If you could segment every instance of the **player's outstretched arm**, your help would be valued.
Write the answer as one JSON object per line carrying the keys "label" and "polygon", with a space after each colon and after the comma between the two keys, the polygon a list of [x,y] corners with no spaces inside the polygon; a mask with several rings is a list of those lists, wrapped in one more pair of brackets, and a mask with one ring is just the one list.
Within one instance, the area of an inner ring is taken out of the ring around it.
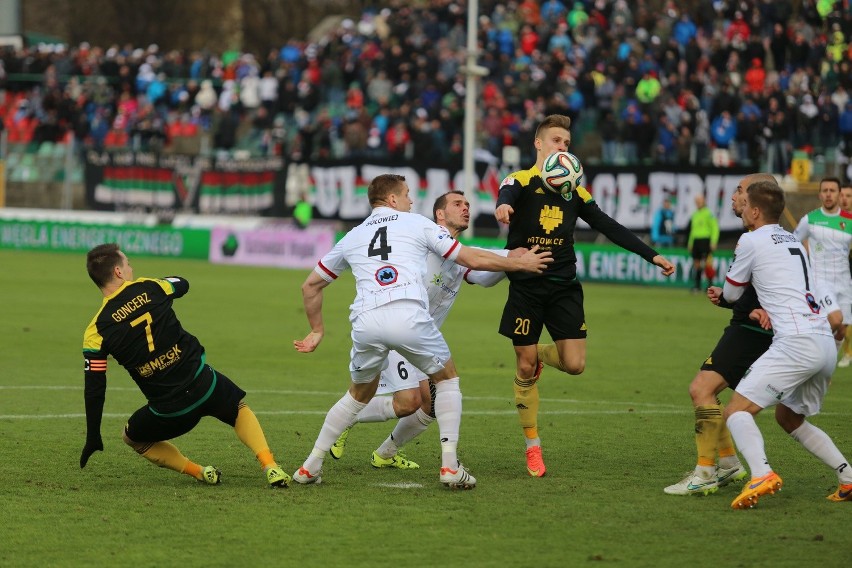
{"label": "player's outstretched arm", "polygon": [[659,266],[662,270],[662,274],[665,276],[671,276],[675,271],[675,266],[667,259],[661,255],[655,255],[652,260],[653,264]]}
{"label": "player's outstretched arm", "polygon": [[475,270],[500,271],[508,272],[521,271],[537,273],[543,272],[549,264],[553,262],[552,253],[548,251],[539,251],[539,247],[536,245],[519,257],[510,258],[501,256],[481,249],[463,246],[456,259],[457,263]]}
{"label": "player's outstretched arm", "polygon": [[303,303],[305,311],[311,331],[303,340],[294,340],[294,346],[297,351],[304,353],[308,353],[314,351],[322,340],[324,333],[324,327],[322,313],[323,289],[330,283],[321,277],[315,272],[312,271],[302,286]]}

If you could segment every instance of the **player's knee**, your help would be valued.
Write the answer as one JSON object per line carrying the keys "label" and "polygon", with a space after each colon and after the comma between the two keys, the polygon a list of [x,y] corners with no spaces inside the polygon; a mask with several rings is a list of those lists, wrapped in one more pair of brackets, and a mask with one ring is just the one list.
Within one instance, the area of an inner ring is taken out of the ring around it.
{"label": "player's knee", "polygon": [[572,375],[578,375],[583,373],[585,369],[585,358],[579,358],[571,360],[561,362],[562,370],[566,373]]}
{"label": "player's knee", "polygon": [[145,446],[145,444],[141,444],[131,439],[127,434],[126,428],[122,432],[122,438],[123,442],[138,452]]}
{"label": "player's knee", "polygon": [[407,391],[402,391],[396,394],[407,393],[401,396],[395,396],[393,402],[395,415],[396,414],[399,418],[413,414],[422,404],[421,396],[417,389],[410,389]]}

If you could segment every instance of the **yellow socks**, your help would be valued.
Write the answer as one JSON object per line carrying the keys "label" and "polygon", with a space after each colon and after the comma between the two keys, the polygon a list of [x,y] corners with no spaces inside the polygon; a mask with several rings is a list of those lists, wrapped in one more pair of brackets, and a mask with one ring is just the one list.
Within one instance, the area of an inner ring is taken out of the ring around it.
{"label": "yellow socks", "polygon": [[538,359],[548,366],[556,368],[564,372],[557,348],[554,342],[546,345],[540,344],[537,345],[537,353]]}
{"label": "yellow socks", "polygon": [[518,411],[521,425],[524,430],[525,437],[529,439],[533,439],[538,437],[537,426],[537,418],[539,407],[539,394],[537,385],[535,379],[523,379],[516,374],[514,381],[514,388],[516,407]]}
{"label": "yellow socks", "polygon": [[151,444],[142,451],[137,450],[140,455],[159,467],[170,469],[174,471],[188,475],[200,480],[202,475],[202,467],[186,458],[177,447],[167,441],[162,441]]}
{"label": "yellow socks", "polygon": [[241,402],[234,428],[239,439],[254,452],[263,470],[276,464],[272,454],[269,449],[264,433],[254,413],[245,403]]}
{"label": "yellow socks", "polygon": [[[695,421],[696,443],[698,455],[698,465],[710,467],[715,465],[716,461],[716,451],[719,444],[720,433],[721,429],[725,427],[720,404],[697,406],[695,409]],[[728,440],[731,436],[728,432]]]}

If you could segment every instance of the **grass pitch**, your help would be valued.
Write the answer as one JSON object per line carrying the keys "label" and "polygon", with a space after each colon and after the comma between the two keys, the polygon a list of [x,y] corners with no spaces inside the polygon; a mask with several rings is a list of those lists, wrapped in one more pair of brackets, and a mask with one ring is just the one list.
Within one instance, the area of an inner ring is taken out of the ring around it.
{"label": "grass pitch", "polygon": [[[152,465],[121,443],[120,432],[128,416],[145,401],[125,372],[111,360],[103,427],[105,451],[94,455],[84,471],[77,465],[85,434],[81,347],[83,330],[102,300],[85,272],[83,255],[0,251],[0,437],[3,522],[0,566],[195,566],[304,565],[359,566],[574,566],[600,563],[624,566],[761,566],[844,565],[849,561],[848,526],[852,505],[824,499],[836,486],[836,476],[779,429],[768,412],[759,417],[770,460],[786,482],[780,495],[763,498],[755,511],[733,511],[728,507],[739,488],[729,487],[707,497],[674,497],[661,491],[694,465],[693,416],[686,387],[722,332],[730,313],[682,290],[586,284],[588,339],[587,372],[574,378],[546,368],[541,381],[541,429],[548,474],[539,480],[526,477],[521,433],[512,401],[513,354],[509,341],[495,333],[506,292],[505,282],[490,290],[466,286],[444,328],[462,378],[465,400],[459,454],[480,482],[473,492],[450,492],[437,483],[440,460],[436,425],[405,449],[422,468],[414,471],[376,470],[369,465],[370,453],[392,429],[393,423],[360,425],[351,433],[343,460],[326,459],[323,484],[270,492],[255,460],[228,427],[209,418],[175,442],[190,459],[222,469],[223,485],[210,487]],[[326,289],[326,339],[315,354],[296,354],[291,341],[307,334],[299,287],[307,272],[208,265],[202,262],[131,258],[137,276],[183,275],[191,281],[191,292],[175,304],[182,323],[207,347],[208,361],[245,389],[281,465],[292,473],[309,453],[327,410],[348,387],[348,306],[355,291],[348,277]],[[822,414],[814,419],[851,456],[852,370],[839,368]]]}

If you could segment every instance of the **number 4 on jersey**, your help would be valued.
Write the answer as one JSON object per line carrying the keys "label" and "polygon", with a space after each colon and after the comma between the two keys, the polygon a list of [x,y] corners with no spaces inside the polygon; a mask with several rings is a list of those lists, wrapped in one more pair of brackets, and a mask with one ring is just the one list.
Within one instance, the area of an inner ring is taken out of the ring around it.
{"label": "number 4 on jersey", "polygon": [[[387,227],[380,227],[373,236],[368,248],[368,256],[379,256],[383,260],[389,260],[389,253],[392,252],[392,248],[388,245],[387,238]],[[379,247],[375,247],[377,240],[379,243]]]}

